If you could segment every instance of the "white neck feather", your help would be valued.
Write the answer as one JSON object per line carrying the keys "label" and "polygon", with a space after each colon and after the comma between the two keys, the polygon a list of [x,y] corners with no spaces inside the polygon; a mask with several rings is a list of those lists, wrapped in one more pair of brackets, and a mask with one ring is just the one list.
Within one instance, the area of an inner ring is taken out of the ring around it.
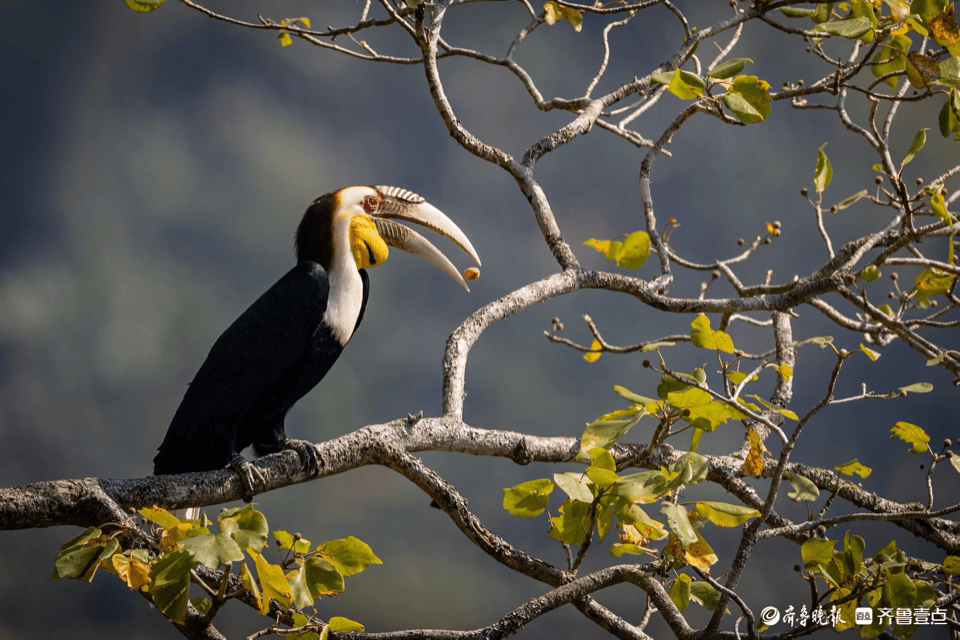
{"label": "white neck feather", "polygon": [[349,225],[349,218],[336,220],[333,236],[337,244],[333,253],[334,257],[328,274],[330,291],[326,309],[323,320],[331,329],[333,336],[341,345],[345,345],[352,336],[363,301],[363,284],[350,248],[347,229],[335,227]]}

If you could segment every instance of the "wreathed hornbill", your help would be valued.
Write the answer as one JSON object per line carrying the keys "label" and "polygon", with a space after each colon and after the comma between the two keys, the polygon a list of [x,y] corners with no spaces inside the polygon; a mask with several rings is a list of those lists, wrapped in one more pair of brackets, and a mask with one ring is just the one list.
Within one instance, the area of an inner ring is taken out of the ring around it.
{"label": "wreathed hornbill", "polygon": [[[418,223],[450,238],[479,264],[477,253],[463,232],[447,217],[416,194],[394,187],[352,186],[320,196],[307,209],[298,228],[295,243],[297,265],[253,303],[217,340],[188,388],[154,460],[156,475],[212,470],[229,465],[240,475],[248,502],[255,492],[259,474],[239,453],[252,444],[257,456],[288,449],[296,450],[307,468],[318,474],[321,462],[315,446],[306,440],[287,438],[283,422],[290,408],[327,375],[362,320],[369,293],[369,278],[364,269],[379,265],[387,259],[389,245],[424,258],[445,271],[469,291],[464,279],[450,261],[420,234],[390,218]],[[196,517],[197,510],[190,510],[189,517]]]}

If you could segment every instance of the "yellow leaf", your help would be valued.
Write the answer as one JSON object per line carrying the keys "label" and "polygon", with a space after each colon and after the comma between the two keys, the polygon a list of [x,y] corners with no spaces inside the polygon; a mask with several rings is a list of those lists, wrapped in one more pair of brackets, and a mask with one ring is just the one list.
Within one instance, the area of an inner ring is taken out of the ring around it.
{"label": "yellow leaf", "polygon": [[284,30],[280,30],[278,34],[278,39],[283,47],[288,46],[292,44],[292,39],[288,32]]}
{"label": "yellow leaf", "polygon": [[869,477],[872,471],[872,469],[862,464],[855,458],[855,459],[841,465],[834,466],[834,469],[850,476],[857,474],[864,478]]}
{"label": "yellow leaf", "polygon": [[298,19],[307,29],[311,29],[311,24],[309,18],[306,17],[302,17]]}
{"label": "yellow leaf", "polygon": [[960,38],[960,34],[953,4],[950,2],[942,12],[927,21],[927,26],[936,41],[940,44],[948,47],[954,45]]}
{"label": "yellow leaf", "polygon": [[591,352],[588,352],[583,355],[584,360],[588,362],[594,362],[599,358],[601,354],[602,346],[599,341],[595,338],[591,345]]}
{"label": "yellow leaf", "polygon": [[882,355],[878,352],[868,348],[861,341],[860,346],[860,350],[868,356],[872,361],[875,361]]}
{"label": "yellow leaf", "polygon": [[758,433],[751,427],[748,432],[748,436],[750,444],[750,450],[743,464],[743,471],[746,475],[754,477],[760,477],[764,467],[763,453],[766,449]]}
{"label": "yellow leaf", "polygon": [[118,576],[125,582],[130,589],[137,590],[143,586],[151,582],[151,574],[150,566],[142,560],[136,557],[129,557],[123,554],[117,553],[112,558],[113,566],[116,571]]}
{"label": "yellow leaf", "polygon": [[241,566],[240,577],[241,579],[241,583],[253,596],[258,608],[262,611],[264,610],[260,591],[245,561]]}
{"label": "yellow leaf", "polygon": [[560,17],[559,12],[559,6],[555,1],[551,1],[544,4],[545,16],[545,20],[548,25],[554,25]]}
{"label": "yellow leaf", "polygon": [[689,564],[705,572],[709,572],[710,566],[718,562],[718,558],[710,546],[699,532],[694,532],[698,540],[685,548],[683,552],[686,560]]}
{"label": "yellow leaf", "polygon": [[618,521],[617,526],[618,536],[621,543],[628,544],[633,544],[642,547],[646,545],[649,541],[649,539],[643,536],[637,528],[637,527],[632,524],[624,524]]}

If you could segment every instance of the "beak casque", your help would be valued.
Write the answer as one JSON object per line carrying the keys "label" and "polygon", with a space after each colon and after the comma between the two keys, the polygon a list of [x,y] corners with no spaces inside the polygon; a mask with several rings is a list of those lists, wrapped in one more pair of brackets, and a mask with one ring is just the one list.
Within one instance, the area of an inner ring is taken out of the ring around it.
{"label": "beak casque", "polygon": [[373,188],[381,195],[381,203],[378,211],[372,215],[378,232],[386,244],[425,259],[444,271],[456,280],[469,292],[468,286],[460,273],[447,257],[425,238],[414,230],[389,220],[393,218],[421,225],[449,238],[473,258],[479,266],[480,260],[469,239],[446,215],[428,203],[421,197],[409,191],[395,187],[377,186]]}

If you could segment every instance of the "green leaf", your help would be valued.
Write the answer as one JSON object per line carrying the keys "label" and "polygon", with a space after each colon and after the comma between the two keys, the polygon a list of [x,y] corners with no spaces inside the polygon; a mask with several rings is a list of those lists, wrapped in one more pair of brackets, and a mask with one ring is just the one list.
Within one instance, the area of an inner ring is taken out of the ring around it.
{"label": "green leaf", "polygon": [[579,472],[566,472],[554,474],[554,481],[572,500],[582,502],[589,503],[593,502],[594,494],[584,478],[584,474]]}
{"label": "green leaf", "polygon": [[851,39],[859,38],[869,32],[873,29],[873,24],[869,18],[851,18],[846,20],[826,22],[821,24],[817,27],[818,31]]}
{"label": "green leaf", "polygon": [[703,93],[706,87],[705,82],[697,75],[687,71],[676,68],[667,87],[669,91],[678,97],[685,100],[694,99]]}
{"label": "green leaf", "polygon": [[946,6],[948,0],[913,0],[910,4],[910,14],[919,14],[925,22],[942,12]]}
{"label": "green leaf", "polygon": [[182,624],[185,617],[189,596],[190,578],[190,571],[197,565],[186,550],[180,549],[163,557],[154,564],[153,571],[153,581],[150,591],[151,598],[158,610],[171,620]]}
{"label": "green leaf", "polygon": [[666,518],[671,531],[677,536],[683,546],[686,547],[697,542],[697,538],[696,533],[690,523],[686,509],[669,502],[664,502],[661,507],[660,511]]}
{"label": "green leaf", "polygon": [[732,58],[716,66],[707,76],[712,79],[721,80],[731,78],[741,71],[744,67],[746,62],[753,62],[753,60],[748,58]]}
{"label": "green leaf", "polygon": [[134,11],[144,13],[153,11],[159,8],[163,4],[165,0],[123,0],[127,7]]}
{"label": "green leaf", "polygon": [[709,471],[707,459],[703,456],[694,452],[686,452],[673,464],[669,468],[670,471],[677,474],[676,478],[668,484],[670,489],[674,489],[682,484],[686,484],[690,485],[698,483],[705,479]]}
{"label": "green leaf", "polygon": [[726,527],[731,527],[736,526],[751,518],[759,516],[760,512],[745,506],[720,502],[704,501],[696,503],[696,510],[701,517],[705,518],[717,526]]}
{"label": "green leaf", "polygon": [[659,396],[676,408],[681,409],[691,408],[709,404],[713,399],[711,395],[705,391],[678,380],[669,376],[663,376],[657,390]]}
{"label": "green leaf", "polygon": [[285,531],[279,530],[275,530],[273,533],[274,538],[280,542],[279,549],[291,549],[296,553],[305,554],[309,552],[311,545],[311,541],[301,538],[296,538],[291,534]]}
{"label": "green leaf", "polygon": [[650,253],[650,243],[649,236],[645,231],[639,230],[628,235],[622,244],[620,254],[617,260],[618,266],[628,269],[638,269],[644,264]]}
{"label": "green leaf", "polygon": [[712,400],[708,403],[700,406],[688,407],[689,415],[683,418],[697,429],[707,432],[712,432],[721,424],[726,423],[729,419],[740,420],[746,417],[743,413],[726,403],[718,400]]}
{"label": "green leaf", "polygon": [[924,382],[919,382],[910,385],[898,388],[901,391],[912,393],[927,393],[933,390],[934,386],[930,383]]}
{"label": "green leaf", "polygon": [[595,447],[599,447],[607,449],[614,445],[632,426],[636,424],[643,412],[633,418],[614,420],[607,420],[599,419],[587,425],[581,437],[581,451],[585,452]]}
{"label": "green leaf", "polygon": [[669,491],[665,475],[659,470],[650,470],[622,476],[618,482],[611,487],[611,494],[623,497],[632,503],[651,503]]}
{"label": "green leaf", "polygon": [[909,577],[904,573],[894,573],[888,575],[886,581],[883,586],[883,599],[894,608],[912,607],[915,603],[917,595],[917,587]]}
{"label": "green leaf", "polygon": [[549,495],[555,487],[554,483],[545,478],[528,481],[509,488],[504,489],[503,507],[512,515],[522,518],[530,518],[541,514],[549,502]]}
{"label": "green leaf", "polygon": [[947,575],[960,575],[960,556],[947,556],[943,563],[943,572]]}
{"label": "green leaf", "polygon": [[785,17],[792,18],[812,17],[816,13],[815,9],[802,8],[791,6],[781,7],[780,10]]}
{"label": "green leaf", "polygon": [[655,551],[635,544],[621,543],[615,543],[611,545],[609,552],[613,555],[618,558],[625,554],[640,555],[646,553],[652,553],[656,555]]}
{"label": "green leaf", "polygon": [[654,84],[669,85],[673,77],[674,72],[662,72],[651,75],[651,83]]}
{"label": "green leaf", "polygon": [[334,595],[340,593],[344,590],[343,576],[332,563],[325,559],[317,556],[312,556],[304,561],[297,570],[289,572],[286,577],[294,604],[300,607],[312,606],[314,601],[322,595]]}
{"label": "green leaf", "polygon": [[[727,373],[728,379],[735,385],[739,385],[749,374],[745,372],[737,371],[731,371]],[[760,378],[754,374],[749,382],[757,381]]]}
{"label": "green leaf", "polygon": [[[606,489],[619,480],[619,476],[613,471],[608,470],[595,467],[588,467],[586,471],[587,475],[594,484],[601,489]],[[601,451],[605,453],[609,456],[609,452],[600,448],[595,448],[590,451]]]}
{"label": "green leaf", "polygon": [[590,504],[585,502],[577,501],[566,501],[559,508],[559,515],[551,519],[551,530],[548,536],[567,544],[582,544],[587,532]]}
{"label": "green leaf", "polygon": [[222,510],[218,516],[221,532],[230,536],[241,549],[252,549],[258,551],[267,544],[268,526],[265,516],[260,512],[254,509],[252,504],[247,504],[240,507]]}
{"label": "green leaf", "polygon": [[595,447],[586,451],[591,460],[591,468],[608,471],[616,471],[616,463],[610,452],[606,449],[599,447]]}
{"label": "green leaf", "polygon": [[686,574],[679,574],[674,580],[668,593],[671,599],[681,612],[685,610],[689,604],[691,589],[691,578]]}
{"label": "green leaf", "polygon": [[923,128],[918,131],[913,140],[906,154],[901,162],[901,168],[908,163],[913,160],[914,156],[922,149],[926,141],[926,133],[927,128]]}
{"label": "green leaf", "polygon": [[861,270],[857,277],[866,281],[871,282],[875,281],[881,277],[881,271],[874,265],[868,265]]}
{"label": "green leaf", "polygon": [[223,533],[218,534],[204,533],[187,539],[179,543],[181,547],[189,553],[193,559],[199,563],[211,568],[216,568],[228,562],[243,560],[244,556],[243,552],[236,542],[228,535]]}
{"label": "green leaf", "polygon": [[837,540],[823,540],[815,538],[811,538],[803,542],[801,546],[801,555],[807,570],[814,571],[819,571],[819,565],[827,565],[833,558],[834,550]]}
{"label": "green leaf", "polygon": [[205,597],[200,596],[192,599],[191,602],[200,614],[206,614],[212,607],[212,601]]}
{"label": "green leaf", "polygon": [[795,502],[816,500],[819,495],[819,490],[815,484],[805,477],[789,471],[785,471],[784,475],[790,482],[795,491],[788,493],[788,497]]}
{"label": "green leaf", "polygon": [[881,355],[880,353],[867,347],[862,343],[860,343],[860,350],[868,356],[871,361],[876,361]]}
{"label": "green leaf", "polygon": [[[898,35],[879,48],[872,61],[871,71],[876,78],[895,72],[904,71],[906,62],[906,55],[913,43],[907,35]],[[896,88],[899,78],[895,76],[886,79],[885,82],[892,88]]]}
{"label": "green leaf", "polygon": [[755,76],[741,75],[736,77],[723,98],[724,104],[738,119],[747,124],[752,124],[763,120],[771,113],[769,92],[768,94],[769,84]]}
{"label": "green leaf", "polygon": [[316,550],[326,559],[345,577],[361,572],[371,564],[382,564],[381,560],[372,551],[371,547],[354,536],[347,536],[346,538],[338,539],[318,544]]}
{"label": "green leaf", "polygon": [[891,433],[891,438],[898,438],[912,445],[910,451],[914,453],[922,453],[927,451],[930,438],[921,427],[904,421],[899,421],[890,429]]}
{"label": "green leaf", "polygon": [[823,150],[827,143],[825,142],[819,147],[817,157],[814,180],[815,187],[818,193],[822,193],[830,183],[833,175],[832,166],[827,156]]}
{"label": "green leaf", "polygon": [[55,560],[55,568],[51,579],[74,578],[87,582],[92,580],[102,560],[110,557],[119,550],[119,544],[115,538],[109,538],[102,542],[96,543],[101,534],[101,530],[96,528],[89,528],[78,536],[64,545]]}
{"label": "green leaf", "polygon": [[644,405],[650,402],[654,402],[656,400],[635,393],[619,385],[614,385],[613,390],[619,395],[629,401],[637,404]]}
{"label": "green leaf", "polygon": [[926,361],[926,366],[935,366],[941,363],[947,352],[944,351],[934,357]]}
{"label": "green leaf", "polygon": [[735,349],[732,339],[726,332],[711,329],[709,318],[703,314],[699,314],[690,325],[694,328],[691,334],[691,339],[694,345],[702,348],[715,349],[728,353],[733,353]]}
{"label": "green leaf", "polygon": [[362,624],[341,616],[334,616],[328,621],[328,625],[331,631],[343,633],[358,632],[363,632],[365,628]]}
{"label": "green leaf", "polygon": [[817,3],[814,14],[812,17],[814,23],[819,24],[826,22],[830,17],[834,3]]}
{"label": "green leaf", "polygon": [[623,525],[632,525],[642,537],[652,539],[660,539],[667,536],[667,531],[663,524],[651,518],[636,504],[629,504],[628,500],[624,498],[620,498],[614,502],[614,509],[617,516]]}
{"label": "green leaf", "polygon": [[[715,611],[719,605],[719,593],[710,583],[703,581],[692,581],[690,588],[690,599],[710,610]],[[729,609],[725,611],[729,614]]]}
{"label": "green leaf", "polygon": [[853,476],[854,474],[858,474],[863,478],[869,477],[872,471],[872,469],[862,464],[856,458],[844,464],[835,466],[834,469],[846,475]]}
{"label": "green leaf", "polygon": [[950,85],[956,86],[960,81],[960,58],[955,53],[954,56],[940,63],[940,74],[939,78],[940,82]]}
{"label": "green leaf", "polygon": [[856,202],[860,199],[868,195],[868,191],[864,189],[859,192],[848,198],[847,198],[836,205],[838,211],[847,208]]}

